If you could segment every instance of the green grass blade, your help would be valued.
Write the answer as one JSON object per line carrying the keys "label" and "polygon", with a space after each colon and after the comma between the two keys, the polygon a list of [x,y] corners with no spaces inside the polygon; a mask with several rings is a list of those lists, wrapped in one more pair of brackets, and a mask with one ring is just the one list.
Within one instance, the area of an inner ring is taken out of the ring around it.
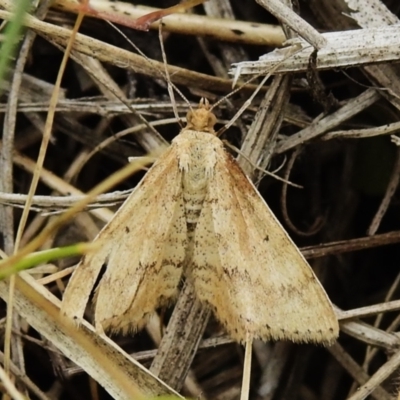
{"label": "green grass blade", "polygon": [[78,243],[73,245],[41,251],[33,253],[27,256],[20,260],[15,264],[11,266],[4,269],[0,270],[0,280],[10,276],[23,270],[29,269],[39,265],[63,258],[79,255],[85,254],[94,247],[92,243]]}
{"label": "green grass blade", "polygon": [[25,13],[29,8],[31,4],[31,0],[16,0],[13,12],[13,18],[7,25],[4,32],[3,40],[0,47],[0,82],[2,82],[6,74],[7,69],[11,59],[14,55],[15,49],[20,39],[20,35],[22,31],[23,27],[23,20]]}

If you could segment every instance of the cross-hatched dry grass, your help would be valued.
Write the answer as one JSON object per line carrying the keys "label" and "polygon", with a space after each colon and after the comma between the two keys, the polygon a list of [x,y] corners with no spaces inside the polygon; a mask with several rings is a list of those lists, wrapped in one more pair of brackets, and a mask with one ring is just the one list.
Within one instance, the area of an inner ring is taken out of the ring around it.
{"label": "cross-hatched dry grass", "polygon": [[[252,370],[251,399],[274,399],[396,399],[400,360],[398,331],[400,218],[397,186],[400,169],[400,154],[395,139],[385,126],[399,121],[399,70],[396,63],[363,65],[343,70],[332,68],[318,73],[320,82],[310,70],[272,77],[232,128],[222,137],[241,149],[247,158],[268,164],[268,171],[285,165],[277,174],[305,188],[293,188],[259,172],[240,155],[243,168],[258,183],[260,191],[312,265],[335,305],[342,325],[339,341],[330,348],[285,343],[255,343]],[[148,368],[156,358],[151,370],[173,389],[188,397],[214,399],[239,399],[243,362],[243,348],[227,339],[220,325],[212,317],[206,326],[208,312],[195,302],[192,308],[179,302],[180,313],[167,332],[160,332],[160,324],[168,324],[173,308],[164,311],[147,329],[132,336],[101,338],[87,324],[78,329],[60,318],[57,307],[68,278],[61,275],[78,260],[69,259],[16,280],[14,311],[22,317],[13,327],[11,372],[19,391],[41,399],[103,399],[128,398],[173,393],[170,388],[139,367],[126,353]],[[36,195],[54,196],[51,206],[47,198],[35,198],[20,247],[35,238],[56,216],[46,213],[71,206],[59,196],[85,193],[128,162],[128,158],[153,152],[178,133],[164,76],[164,69],[157,29],[145,33],[122,27],[122,31],[149,59],[141,58],[122,35],[105,22],[87,17],[83,23],[63,79],[50,142]],[[53,85],[76,16],[57,7],[69,3],[62,0],[49,9],[44,20],[28,18],[23,47],[17,53],[2,97],[1,188],[0,198],[5,210],[1,217],[2,249],[10,255],[13,251],[13,238],[21,216],[18,197],[2,193],[27,194],[32,177]],[[194,12],[208,15],[197,27],[189,15],[175,25],[165,20],[163,39],[171,79],[194,105],[202,95],[215,102],[230,92],[231,82],[227,72],[233,63],[252,60],[280,45],[283,36],[274,18],[253,1],[210,1],[205,8],[197,7]],[[300,4],[300,16],[321,32],[339,31],[395,24],[400,13],[397,1],[363,1],[359,14],[350,18],[344,1],[315,0]],[[79,214],[42,245],[46,248],[91,240],[117,207],[107,205]],[[257,82],[252,82],[216,110],[221,123],[230,119],[254,91]],[[223,5],[232,5],[235,18],[227,34],[215,20]],[[140,172],[117,185],[118,190],[132,189],[144,173]],[[189,106],[176,94],[177,110],[183,118]],[[7,283],[0,282],[0,297],[7,299]],[[158,133],[145,124],[138,114],[157,127]],[[300,132],[308,133],[304,140],[294,142]],[[8,1],[0,0],[1,10],[7,10]],[[155,6],[166,7],[174,3],[160,2]],[[206,327],[197,349],[197,338]],[[161,345],[164,356],[155,353]],[[254,23],[276,25],[256,27]],[[266,117],[261,111],[269,104]],[[11,179],[4,171],[12,169]]]}

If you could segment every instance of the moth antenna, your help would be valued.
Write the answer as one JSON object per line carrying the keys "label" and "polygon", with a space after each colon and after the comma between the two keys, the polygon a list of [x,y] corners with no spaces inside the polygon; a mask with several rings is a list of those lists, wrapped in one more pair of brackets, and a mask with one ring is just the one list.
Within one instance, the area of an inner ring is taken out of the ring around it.
{"label": "moth antenna", "polygon": [[[101,79],[95,76],[92,76],[100,85],[104,87],[109,91],[123,104],[132,112],[132,114],[142,121],[145,126],[156,135],[160,135],[158,131],[141,115],[141,113],[136,110],[132,107],[124,96],[123,96],[111,86],[106,83]],[[114,24],[107,20],[103,20],[111,26],[132,44],[124,34]],[[153,60],[148,60],[151,62]]]}
{"label": "moth antenna", "polygon": [[[255,97],[259,92],[269,78],[278,67],[285,61],[302,50],[301,48],[296,50],[288,53],[286,57],[282,60],[274,65],[268,73],[262,80],[253,93],[245,102],[228,124],[223,127],[217,132],[217,136],[219,136],[233,125],[236,121],[250,105]],[[265,74],[261,73],[256,75],[249,79],[244,83],[214,104],[211,110],[236,93],[248,84],[252,82]],[[233,85],[235,85],[238,78],[235,74]]]}
{"label": "moth antenna", "polygon": [[174,88],[177,92],[188,105],[191,111],[193,111],[189,101],[187,99],[183,94],[177,87],[172,84],[167,66],[168,66],[167,59],[163,42],[162,33],[162,19],[159,25],[158,33],[159,31],[159,39],[165,71],[165,76],[167,84],[168,91],[173,109],[174,115],[182,129],[183,125],[181,119],[177,110],[174,92],[173,90]]}
{"label": "moth antenna", "polygon": [[[174,114],[179,124],[181,125],[181,120],[177,112],[176,106],[176,102],[172,100],[174,100],[174,95],[171,96],[172,91],[171,88],[172,87],[188,105],[191,110],[192,110],[191,104],[188,100],[175,84],[171,81],[170,76],[168,71],[163,42],[160,38],[161,49],[165,68],[165,72],[163,72],[158,68],[154,64],[152,59],[150,58],[142,51],[115,25],[112,22],[105,20],[115,30],[136,50],[138,54],[145,58],[150,64],[153,64],[154,71],[159,75],[159,77],[167,82],[168,91],[174,108]],[[159,29],[159,39],[162,32],[162,20],[160,20]],[[136,113],[136,109],[132,112]]]}
{"label": "moth antenna", "polygon": [[169,95],[173,109],[174,115],[178,122],[182,128],[182,124],[177,110],[176,104],[175,97],[171,83],[171,81],[167,66],[167,57],[165,51],[162,34],[162,20],[160,20],[160,23],[158,29],[158,34],[160,45],[164,67],[167,84],[167,87]]}
{"label": "moth antenna", "polygon": [[241,391],[241,395],[240,400],[248,400],[249,398],[251,378],[251,371],[252,349],[252,339],[248,334],[245,344],[245,354],[243,370],[242,386]]}
{"label": "moth antenna", "polygon": [[242,106],[229,122],[229,123],[220,129],[217,133],[218,137],[219,136],[233,125],[236,121],[250,105],[255,97],[270,77],[272,73],[271,71],[269,74],[265,76],[257,87],[252,94],[244,103]]}
{"label": "moth antenna", "polygon": [[279,166],[276,170],[271,172],[256,165],[242,152],[235,146],[224,140],[223,143],[224,141],[225,146],[230,148],[245,159],[257,170],[258,170],[264,174],[272,177],[279,181],[280,181],[288,185],[301,189],[303,189],[303,186],[294,183],[290,181],[286,178],[283,178],[277,175],[277,173],[283,166],[285,162],[285,159],[281,166]]}
{"label": "moth antenna", "polygon": [[225,101],[241,90],[244,87],[252,82],[256,79],[263,75],[259,74],[250,78],[238,87],[230,92],[230,93],[226,95],[219,100],[215,103],[213,105],[211,108],[211,110],[218,107],[221,103]]}

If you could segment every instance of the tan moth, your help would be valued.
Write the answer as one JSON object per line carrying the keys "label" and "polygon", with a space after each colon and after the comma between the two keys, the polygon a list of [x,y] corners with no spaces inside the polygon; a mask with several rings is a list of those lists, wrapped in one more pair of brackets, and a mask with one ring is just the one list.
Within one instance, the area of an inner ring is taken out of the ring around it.
{"label": "tan moth", "polygon": [[103,265],[107,268],[96,288],[94,312],[95,324],[98,330],[121,331],[125,333],[143,327],[147,319],[157,308],[167,305],[177,296],[179,283],[183,277],[191,281],[200,300],[208,304],[234,340],[246,344],[257,338],[264,340],[286,340],[329,344],[338,337],[338,321],[327,295],[308,264],[253,185],[230,154],[225,151],[222,141],[215,135],[214,126],[216,119],[207,102],[202,100],[198,108],[187,114],[187,125],[173,141],[170,147],[155,163],[112,219],[94,240],[100,244],[98,250],[85,256],[76,269],[64,294],[62,312],[72,318],[81,319]]}

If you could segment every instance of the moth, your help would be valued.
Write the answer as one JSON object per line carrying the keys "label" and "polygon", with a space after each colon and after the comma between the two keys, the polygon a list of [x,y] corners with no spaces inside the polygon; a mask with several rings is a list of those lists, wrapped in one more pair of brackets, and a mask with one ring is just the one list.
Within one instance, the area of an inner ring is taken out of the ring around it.
{"label": "moth", "polygon": [[[63,296],[62,313],[74,319],[82,318],[91,293],[95,290],[94,318],[97,329],[127,333],[142,328],[151,314],[158,308],[168,305],[178,294],[178,286],[183,277],[191,281],[199,299],[208,305],[233,339],[242,344],[257,338],[264,340],[284,340],[330,344],[337,338],[339,327],[332,305],[319,281],[308,264],[256,189],[235,160],[224,148],[222,141],[215,134],[214,127],[216,120],[208,102],[202,99],[197,109],[188,112],[186,126],[151,168],[112,219],[95,238],[100,245],[96,251],[85,256],[74,272]],[[103,265],[105,272],[96,286]]]}

